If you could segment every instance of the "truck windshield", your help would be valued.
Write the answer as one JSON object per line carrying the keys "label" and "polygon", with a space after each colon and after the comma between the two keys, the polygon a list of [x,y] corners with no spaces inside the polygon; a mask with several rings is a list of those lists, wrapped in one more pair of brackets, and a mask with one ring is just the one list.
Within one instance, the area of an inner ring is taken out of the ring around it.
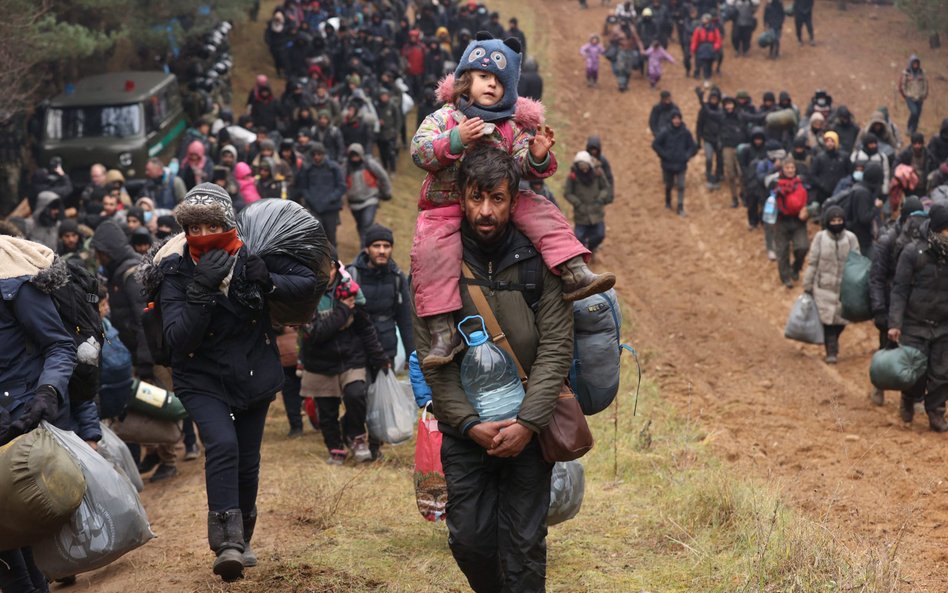
{"label": "truck windshield", "polygon": [[142,119],[140,104],[129,105],[50,108],[47,113],[46,126],[46,135],[48,139],[65,140],[83,138],[106,137],[122,138],[140,135],[142,130]]}

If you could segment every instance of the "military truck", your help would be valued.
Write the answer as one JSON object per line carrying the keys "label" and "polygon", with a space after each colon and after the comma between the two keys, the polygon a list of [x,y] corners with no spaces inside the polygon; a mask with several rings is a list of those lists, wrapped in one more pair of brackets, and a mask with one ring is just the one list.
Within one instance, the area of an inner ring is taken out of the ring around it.
{"label": "military truck", "polygon": [[40,143],[40,165],[45,166],[58,158],[74,182],[88,179],[90,165],[101,163],[109,169],[119,169],[127,179],[143,175],[146,161],[153,156],[163,157],[167,162],[174,153],[187,124],[176,78],[163,72],[126,71],[91,76],[80,80],[72,88],[48,101],[43,116]]}

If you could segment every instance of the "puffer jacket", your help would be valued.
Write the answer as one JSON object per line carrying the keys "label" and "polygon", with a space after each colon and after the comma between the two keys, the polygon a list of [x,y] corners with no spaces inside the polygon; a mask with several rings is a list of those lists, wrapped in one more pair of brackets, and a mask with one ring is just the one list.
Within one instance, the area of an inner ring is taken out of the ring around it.
{"label": "puffer jacket", "polygon": [[578,225],[592,225],[604,222],[605,214],[604,206],[611,202],[609,198],[609,185],[603,174],[595,169],[591,169],[592,175],[591,182],[587,184],[582,180],[578,168],[574,165],[565,183],[564,194],[565,199],[573,206],[574,222]]}
{"label": "puffer jacket", "polygon": [[387,357],[394,359],[398,349],[396,327],[401,335],[406,352],[410,352],[414,349],[409,282],[393,260],[389,260],[389,265],[381,269],[371,265],[366,252],[360,252],[357,258],[347,269],[359,285],[366,298],[366,303],[364,307],[376,329],[379,341]]}
{"label": "puffer jacket", "polygon": [[187,296],[196,266],[185,245],[182,253],[172,252],[159,258],[150,265],[156,267],[160,278],[158,302],[162,313],[164,338],[171,348],[174,389],[184,401],[191,395],[205,395],[222,401],[235,410],[242,410],[272,398],[284,385],[284,376],[275,334],[271,326],[268,301],[277,299],[289,302],[311,295],[317,288],[317,278],[309,268],[286,256],[274,255],[264,257],[274,288],[257,310],[239,302],[237,295],[247,283],[244,273],[248,253],[245,246],[238,252],[227,294],[216,292],[207,303],[195,302]]}
{"label": "puffer jacket", "polygon": [[323,163],[317,165],[313,162],[302,170],[297,178],[295,185],[295,192],[302,204],[312,211],[318,213],[334,212],[342,209],[342,198],[346,192],[345,174],[340,166],[330,160],[328,153]]}
{"label": "puffer jacket", "polygon": [[[415,165],[427,171],[420,194],[419,207],[423,210],[461,202],[461,196],[456,181],[459,164],[464,152],[464,147],[460,142],[460,135],[455,130],[463,118],[463,114],[454,103],[447,102],[439,109],[425,118],[412,139],[410,150]],[[540,179],[549,177],[557,171],[555,155],[551,151],[544,163],[534,163],[529,152],[529,144],[532,137],[531,131],[543,124],[543,108],[540,103],[522,97],[518,100],[515,117],[495,122],[495,130],[490,136],[479,139],[478,143],[487,143],[508,153],[516,160],[524,179]],[[448,76],[439,84],[438,95],[441,100],[450,100],[453,92],[454,76]]]}
{"label": "puffer jacket", "polygon": [[839,181],[850,174],[852,166],[847,154],[838,150],[832,152],[824,150],[820,152],[814,157],[810,171],[810,181],[812,185],[818,192],[818,199],[822,201],[830,197]]}
{"label": "puffer jacket", "polygon": [[933,330],[943,330],[948,324],[948,263],[940,262],[929,253],[929,243],[927,239],[922,239],[903,249],[900,255],[893,282],[889,312],[889,328],[901,329],[903,333],[927,338]]}
{"label": "puffer jacket", "polygon": [[347,201],[351,210],[356,211],[379,204],[380,199],[390,198],[392,190],[389,176],[383,167],[370,155],[365,155],[364,159],[358,168],[353,169],[350,165],[347,171],[346,183],[347,187]]}
{"label": "puffer jacket", "polygon": [[905,247],[927,235],[928,223],[927,216],[915,215],[907,218],[904,222],[898,223],[881,235],[874,245],[871,254],[871,263],[869,282],[869,292],[872,311],[874,315],[887,315],[889,310],[891,289],[900,256]]}
{"label": "puffer jacket", "polygon": [[838,236],[825,229],[818,232],[812,240],[807,260],[807,265],[803,281],[804,290],[813,294],[821,322],[825,325],[843,325],[848,322],[842,317],[842,307],[840,301],[840,292],[843,270],[850,251],[859,252],[859,245],[855,235],[844,229]]}
{"label": "puffer jacket", "polygon": [[[542,292],[535,312],[519,290],[491,290],[477,286],[462,287],[462,309],[455,313],[455,322],[478,313],[470,297],[469,290],[482,290],[510,344],[529,379],[524,399],[517,417],[520,422],[537,432],[549,425],[555,403],[572,362],[573,350],[573,318],[571,305],[563,300],[561,282],[544,266],[539,266],[542,270]],[[483,282],[515,284],[521,282],[521,268],[530,258],[539,257],[536,250],[519,231],[511,227],[507,236],[490,255],[478,247],[467,224],[462,222],[463,259],[470,265],[475,278]],[[461,387],[459,366],[464,354],[459,354],[454,362],[425,372],[425,378],[433,393],[433,410],[442,431],[455,436],[463,436],[479,419]],[[414,324],[418,357],[423,359],[429,351],[431,339],[427,324],[416,318]]]}
{"label": "puffer jacket", "polygon": [[683,123],[678,127],[671,125],[659,133],[657,137],[653,140],[652,147],[661,159],[661,166],[663,170],[675,173],[685,171],[689,160],[697,153],[697,146],[692,135]]}

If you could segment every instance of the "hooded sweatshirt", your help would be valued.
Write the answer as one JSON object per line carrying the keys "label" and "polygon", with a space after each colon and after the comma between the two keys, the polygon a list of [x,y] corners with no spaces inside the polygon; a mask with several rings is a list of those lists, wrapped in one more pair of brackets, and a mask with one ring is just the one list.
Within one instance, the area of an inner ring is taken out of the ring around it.
{"label": "hooded sweatshirt", "polygon": [[[662,169],[667,172],[678,173],[686,170],[688,161],[697,153],[697,146],[691,133],[690,133],[683,122],[677,127],[670,125],[659,133],[652,143],[652,149],[660,156]],[[681,113],[676,109],[671,114],[673,119],[676,115],[681,118]]]}
{"label": "hooded sweatshirt", "polygon": [[928,92],[928,82],[920,63],[917,71],[913,70],[912,66],[913,62],[920,61],[917,55],[912,54],[909,59],[906,69],[902,72],[899,82],[899,90],[903,97],[914,101],[921,102],[927,98]]}
{"label": "hooded sweatshirt", "polygon": [[[27,236],[30,240],[44,245],[55,251],[57,247],[59,235],[58,231],[62,214],[62,204],[59,196],[51,191],[41,191],[38,196],[35,210],[28,222]],[[50,206],[59,202],[60,214],[56,219],[52,218],[48,211]]]}

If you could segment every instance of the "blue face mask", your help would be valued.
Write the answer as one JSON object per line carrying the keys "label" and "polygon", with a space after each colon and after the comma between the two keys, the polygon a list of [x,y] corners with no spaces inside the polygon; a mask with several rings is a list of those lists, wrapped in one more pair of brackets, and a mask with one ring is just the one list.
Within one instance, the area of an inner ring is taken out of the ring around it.
{"label": "blue face mask", "polygon": [[144,216],[145,222],[146,224],[150,222],[153,216],[153,212],[151,211],[144,211]]}
{"label": "blue face mask", "polygon": [[864,171],[854,171],[852,175],[854,181],[859,182],[863,180]]}

